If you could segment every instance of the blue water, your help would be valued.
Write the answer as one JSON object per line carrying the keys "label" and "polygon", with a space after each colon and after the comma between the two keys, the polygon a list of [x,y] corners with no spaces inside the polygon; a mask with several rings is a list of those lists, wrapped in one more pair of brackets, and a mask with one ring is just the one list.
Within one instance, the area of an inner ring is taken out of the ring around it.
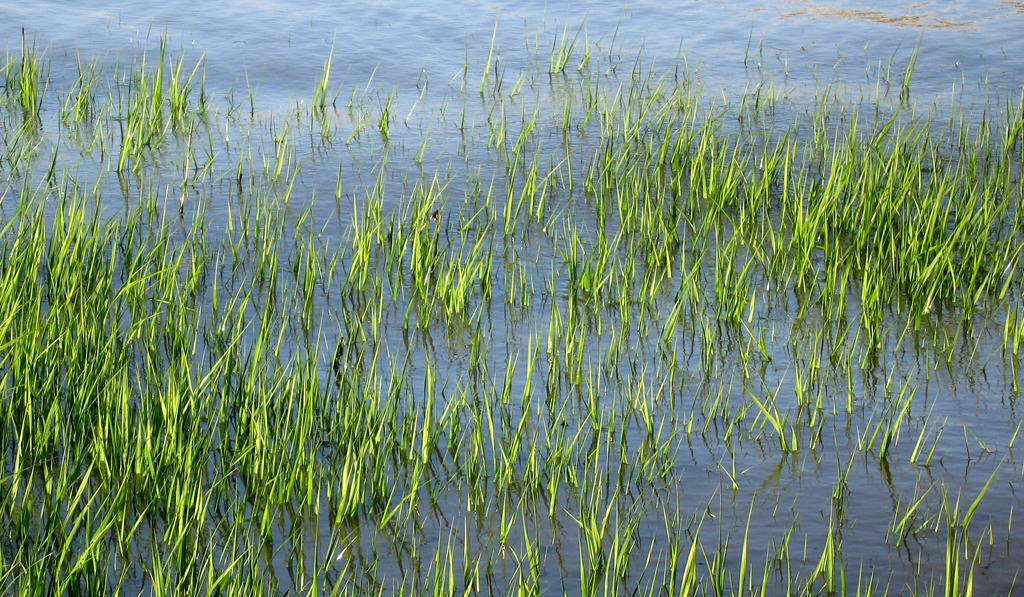
{"label": "blue water", "polygon": [[441,3],[397,1],[320,3],[277,1],[167,2],[60,2],[42,0],[0,5],[0,48],[18,50],[22,26],[28,31],[28,39],[51,58],[55,73],[72,71],[78,55],[106,62],[153,45],[166,32],[175,47],[195,57],[205,54],[208,86],[222,94],[247,85],[258,86],[258,99],[269,107],[293,99],[313,86],[333,46],[337,76],[364,83],[373,72],[380,86],[410,89],[424,72],[435,82],[448,81],[462,70],[466,60],[477,64],[485,58],[494,34],[500,58],[518,68],[533,55],[535,46],[546,57],[552,36],[577,32],[610,53],[642,49],[646,59],[670,63],[681,55],[698,70],[710,89],[742,93],[751,71],[767,72],[779,83],[796,90],[837,76],[849,86],[869,88],[894,57],[901,66],[916,45],[920,47],[913,89],[922,98],[954,93],[1018,92],[1024,76],[1024,8],[1014,2],[817,2],[773,1],[745,2],[484,2],[462,1]]}
{"label": "blue water", "polygon": [[[341,86],[342,100],[365,89],[376,107],[387,93],[396,92],[396,120],[410,122],[391,136],[398,171],[389,182],[404,191],[401,168],[408,168],[420,138],[427,136],[441,148],[428,170],[465,151],[451,125],[435,126],[451,93],[468,79],[477,86],[484,61],[492,47],[509,89],[520,71],[544,71],[551,47],[564,37],[607,57],[627,73],[637,59],[647,68],[683,63],[695,71],[709,101],[730,102],[765,80],[797,104],[829,86],[850,98],[874,98],[884,80],[900,80],[912,55],[917,57],[911,86],[915,100],[926,106],[955,104],[969,111],[1021,94],[1024,72],[1024,3],[1007,1],[945,2],[652,1],[648,2],[351,2],[331,3],[255,1],[193,2],[59,2],[45,0],[0,5],[0,52],[19,53],[23,34],[48,62],[52,88],[65,91],[76,76],[79,60],[94,60],[109,74],[118,65],[128,66],[157,50],[161,38],[190,64],[203,60],[206,90],[216,111],[253,102],[256,119],[224,132],[229,138],[248,125],[254,147],[270,149],[268,116],[309,102],[327,57],[333,52],[332,89]],[[981,433],[992,446],[1005,446],[1019,421],[1014,401],[996,364],[965,380],[941,369],[928,371],[933,354],[921,373],[917,355],[903,353],[888,365],[893,371],[915,371],[922,407],[930,421],[948,421],[936,468],[925,470],[895,459],[892,465],[864,460],[851,474],[847,513],[855,521],[844,546],[846,557],[884,575],[889,568],[899,568],[897,589],[923,557],[925,570],[942,569],[941,552],[932,544],[924,555],[881,550],[888,522],[933,472],[971,500],[1007,451],[979,458],[969,433]],[[822,516],[843,462],[809,451],[783,456],[750,441],[737,447],[735,470],[746,471],[742,491],[730,496],[731,528],[742,524],[755,487],[767,513],[775,506],[779,514],[755,520],[751,542],[761,550],[779,537],[795,511],[800,532],[819,538],[828,527]],[[301,149],[306,165],[295,195],[303,201],[330,195],[341,160],[348,201],[375,178],[370,170],[380,151],[380,139],[322,154]],[[689,504],[706,501],[724,485],[713,458],[679,453],[677,465],[683,480],[676,495]],[[1015,502],[1020,465],[1012,459],[988,494],[985,513],[999,532]],[[979,581],[1004,590],[1011,585],[1022,555],[1008,545],[991,570],[979,571]],[[491,354],[513,354],[517,336],[532,323],[496,321]],[[318,215],[322,223],[334,220],[334,240],[344,239],[349,212],[327,199]],[[784,332],[772,347],[778,379],[788,373],[791,356]],[[858,433],[870,425],[875,405],[866,399],[850,416]],[[226,201],[211,201],[207,213],[215,225]],[[235,160],[230,148],[217,160],[221,171],[232,168]],[[486,133],[476,132],[476,151],[486,155]],[[107,196],[118,198],[117,181],[110,175]],[[543,306],[525,316],[546,323]],[[555,260],[551,246],[544,246],[540,262]],[[908,452],[917,436],[903,439],[901,452]],[[535,280],[542,285],[547,263],[541,263]],[[855,451],[856,436],[837,449]],[[561,572],[578,578],[571,560]],[[561,534],[552,530],[545,540],[555,543]],[[448,531],[430,528],[433,541]],[[175,182],[174,171],[156,187]],[[469,114],[477,125],[484,120],[480,113]],[[50,111],[61,97],[49,95]],[[577,540],[574,532],[563,539],[570,545]],[[796,324],[779,320],[780,331]],[[661,521],[650,514],[655,533]],[[580,66],[579,51],[569,69]]]}

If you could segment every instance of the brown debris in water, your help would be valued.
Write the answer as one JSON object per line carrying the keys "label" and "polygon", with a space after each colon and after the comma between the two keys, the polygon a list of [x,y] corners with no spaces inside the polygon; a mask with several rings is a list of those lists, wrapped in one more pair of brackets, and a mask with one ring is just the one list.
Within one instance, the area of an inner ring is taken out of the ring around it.
{"label": "brown debris in water", "polygon": [[[977,29],[980,22],[988,19],[974,19],[962,21],[954,20],[938,16],[938,11],[915,14],[902,13],[895,14],[880,10],[872,10],[837,8],[833,5],[806,5],[782,15],[783,19],[807,16],[814,18],[838,18],[880,24],[887,24],[902,27],[908,27],[932,29],[950,29],[964,31]],[[911,10],[923,8],[931,3],[920,3],[906,8]],[[1024,5],[1024,1],[1014,3]]]}
{"label": "brown debris in water", "polygon": [[1016,11],[1024,14],[1024,1],[1018,0],[1000,0],[1000,4],[1008,8]]}

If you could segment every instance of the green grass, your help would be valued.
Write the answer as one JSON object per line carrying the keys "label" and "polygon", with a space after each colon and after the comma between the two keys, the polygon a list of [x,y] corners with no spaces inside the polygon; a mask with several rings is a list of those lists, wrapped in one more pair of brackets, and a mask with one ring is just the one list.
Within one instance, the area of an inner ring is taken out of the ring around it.
{"label": "green grass", "polygon": [[[468,55],[461,82],[441,91],[374,90],[370,81],[353,87],[342,110],[330,85],[332,49],[309,101],[262,113],[250,86],[248,115],[208,99],[202,65],[170,52],[167,39],[129,68],[80,61],[75,80],[51,82],[34,50],[7,57],[3,67],[0,253],[0,591],[13,594],[765,595],[1010,593],[1019,536],[1003,488],[1021,470],[1012,448],[1021,424],[1015,409],[1024,324],[1020,312],[1023,100],[1013,99],[983,114],[925,112],[914,104],[912,54],[892,94],[855,102],[831,85],[801,104],[763,79],[741,98],[711,97],[684,66],[653,69],[643,56],[594,49],[584,29],[551,36],[551,54],[511,74],[494,41],[479,63]],[[978,496],[965,509],[953,494]]]}
{"label": "green grass", "polygon": [[25,37],[25,33],[23,28],[22,33],[22,44],[20,56],[12,56],[8,54],[1,72],[5,81],[5,88],[6,94],[16,106],[22,120],[26,123],[32,125],[37,124],[40,117],[43,101],[48,85],[47,77],[41,59],[34,46],[28,46]]}

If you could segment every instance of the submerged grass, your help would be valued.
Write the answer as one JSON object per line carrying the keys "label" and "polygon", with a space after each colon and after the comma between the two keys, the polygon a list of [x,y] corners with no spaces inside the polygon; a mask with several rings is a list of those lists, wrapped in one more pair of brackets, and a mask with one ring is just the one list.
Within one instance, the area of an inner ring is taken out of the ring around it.
{"label": "submerged grass", "polygon": [[[401,92],[379,92],[379,111],[369,105],[370,86],[353,89],[347,109],[338,110],[329,90],[330,56],[309,103],[258,118],[251,90],[249,118],[207,102],[202,63],[168,55],[167,41],[104,87],[102,69],[79,61],[78,78],[53,100],[34,51],[7,59],[0,133],[5,143],[0,173],[10,195],[0,203],[0,588],[7,594],[315,594],[858,595],[1011,592],[1020,535],[1000,502],[980,528],[982,496],[1020,472],[1012,450],[1020,419],[993,403],[967,413],[984,422],[970,429],[946,395],[1004,373],[1010,407],[1019,391],[1023,101],[977,119],[955,113],[947,124],[913,107],[910,86],[913,55],[894,97],[843,104],[838,89],[819,93],[816,105],[795,105],[762,81],[736,108],[715,105],[687,71],[594,54],[583,28],[554,37],[547,69],[525,68],[508,94],[493,39],[476,95],[462,86],[416,113],[435,127],[419,138],[398,123]],[[963,514],[947,488],[983,487]],[[427,140],[457,138],[457,159]],[[870,566],[884,556],[888,575]],[[964,465],[959,478],[944,463]]]}

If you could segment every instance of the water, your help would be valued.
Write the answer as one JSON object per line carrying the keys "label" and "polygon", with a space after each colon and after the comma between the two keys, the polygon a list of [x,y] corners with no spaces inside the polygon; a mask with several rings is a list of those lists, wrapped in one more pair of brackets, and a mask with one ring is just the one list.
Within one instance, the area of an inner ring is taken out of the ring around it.
{"label": "water", "polygon": [[[249,146],[270,157],[289,112],[307,111],[326,58],[333,52],[332,89],[340,87],[334,143],[317,144],[319,131],[294,129],[294,159],[304,165],[293,187],[296,205],[313,204],[312,218],[334,247],[352,241],[352,216],[377,179],[376,164],[388,154],[386,214],[400,208],[423,172],[446,171],[450,179],[446,221],[468,208],[474,175],[485,188],[500,164],[487,142],[488,112],[473,96],[490,49],[506,96],[521,72],[545,71],[553,43],[573,38],[618,69],[608,79],[621,82],[638,62],[651,71],[685,62],[708,104],[731,105],[758,85],[771,86],[788,101],[785,114],[799,113],[825,90],[871,105],[886,81],[899,80],[916,51],[911,88],[915,102],[944,114],[954,106],[975,119],[988,106],[1018,99],[1024,79],[1024,7],[1014,2],[809,3],[805,2],[590,2],[557,7],[544,2],[358,3],[226,2],[200,6],[183,2],[67,3],[40,1],[27,6],[0,6],[0,45],[17,55],[23,31],[48,62],[53,89],[69,89],[81,57],[112,71],[155,54],[161,38],[190,65],[202,58],[214,121],[227,139],[211,151],[212,176],[188,201],[206,200],[212,238],[229,237],[231,172]],[[674,449],[660,457],[673,467],[661,484],[638,484],[630,509],[615,514],[636,519],[635,544],[624,585],[641,585],[648,551],[661,562],[667,513],[678,507],[686,529],[703,517],[701,536],[710,549],[699,556],[700,575],[716,565],[713,547],[719,537],[732,537],[723,566],[735,572],[749,512],[751,559],[757,570],[788,541],[789,565],[809,572],[817,565],[832,523],[835,489],[843,493],[842,554],[848,572],[873,576],[895,594],[923,594],[944,569],[944,535],[942,501],[968,503],[993,479],[971,528],[980,554],[974,585],[978,593],[1009,593],[1024,558],[1018,546],[1024,536],[1012,522],[1022,470],[1011,446],[1021,425],[1011,368],[998,354],[1002,321],[990,313],[979,314],[980,340],[934,348],[928,338],[959,333],[957,312],[933,318],[915,339],[891,330],[881,360],[850,381],[836,371],[816,388],[830,397],[818,416],[797,407],[795,372],[812,370],[811,356],[826,351],[813,318],[797,321],[797,297],[782,293],[753,308],[750,325],[768,333],[758,374],[740,377],[742,334],[725,329],[716,339],[720,361],[705,369],[699,329],[682,332],[683,376],[655,399],[654,417],[680,429],[694,405],[722,398],[749,435],[732,438],[721,420],[669,442]],[[389,588],[413,566],[426,578],[433,552],[453,545],[458,566],[481,554],[488,558],[489,590],[500,593],[522,568],[524,546],[532,540],[541,551],[540,592],[579,594],[584,557],[576,517],[590,495],[567,493],[549,513],[544,502],[523,507],[504,544],[496,546],[502,503],[474,498],[459,480],[428,489],[436,505],[411,515],[410,530],[362,521],[343,529],[326,519],[309,521],[301,542],[289,538],[291,517],[280,515],[264,565],[284,590],[300,582],[291,574],[298,543],[311,549],[333,533],[344,537],[334,574]],[[546,229],[525,231],[501,252],[527,255],[522,276],[538,293],[532,305],[487,314],[485,350],[499,389],[505,365],[545,339],[553,307],[570,292],[561,278],[542,300],[540,292],[562,255],[557,234]],[[385,345],[396,350],[412,342],[416,393],[427,383],[426,362],[440,369],[444,397],[481,382],[468,374],[473,328],[437,325],[410,339],[401,326],[406,304],[396,295],[385,311]],[[656,343],[643,341],[643,325],[632,320],[624,386],[600,391],[604,416],[633,389],[641,394],[661,379]],[[548,152],[559,146],[557,81],[533,79],[507,104],[516,129],[536,106],[542,113],[537,135]],[[157,158],[149,179],[107,175],[102,189],[109,215],[132,199],[174,183],[182,164],[180,143]],[[759,396],[781,389],[779,409],[809,424],[793,438],[803,449],[780,451],[742,384]],[[864,448],[904,386],[915,392],[911,414],[888,458]],[[361,116],[340,106],[360,97],[374,114],[393,92],[395,121],[387,140],[367,133],[345,139]],[[627,452],[596,457],[608,470],[631,458],[645,440],[638,425],[619,431]],[[624,317],[589,314],[603,325],[586,354],[599,356],[616,342],[614,330]],[[924,494],[921,507],[910,514],[908,541],[893,540],[890,527]],[[340,311],[319,303],[333,326],[323,344],[332,349],[342,330]],[[103,161],[63,162],[87,178],[103,176]],[[935,455],[928,466],[910,462],[918,437]],[[553,209],[573,213],[573,196],[552,193]],[[44,146],[59,146],[56,123],[44,121]],[[517,398],[529,384],[521,367],[509,383]],[[578,172],[595,146],[584,138],[577,147]],[[781,592],[784,565],[780,563],[769,593]],[[133,590],[152,591],[141,573],[131,579]],[[50,94],[43,109],[58,112],[62,97]],[[414,542],[429,557],[417,560],[402,541]],[[596,225],[588,208],[578,208],[585,229]],[[426,160],[415,156],[424,138],[430,141]],[[344,188],[341,199],[332,199],[339,171]],[[514,275],[499,266],[499,288]],[[300,218],[297,207],[282,214],[291,223]],[[372,569],[373,582],[352,572]],[[400,538],[386,547],[380,533]],[[567,70],[581,66],[578,51]]]}
{"label": "water", "polygon": [[670,63],[681,53],[692,64],[698,63],[710,89],[741,92],[750,69],[764,70],[795,87],[838,73],[850,86],[873,86],[874,70],[908,54],[919,42],[920,54],[915,75],[915,90],[923,99],[949,92],[955,85],[967,87],[970,94],[1015,90],[1021,82],[1021,7],[1011,2],[896,2],[866,6],[862,3],[746,2],[625,3],[593,2],[569,7],[537,2],[456,2],[440,7],[411,2],[346,3],[327,7],[285,2],[225,2],[199,7],[184,2],[95,4],[44,2],[5,7],[0,37],[11,51],[19,47],[21,26],[54,62],[57,72],[72,68],[78,54],[105,62],[153,43],[165,31],[177,45],[206,58],[208,83],[223,94],[248,82],[259,87],[259,99],[270,107],[306,96],[318,77],[325,57],[333,45],[340,70],[353,82],[365,82],[375,70],[380,87],[409,89],[424,70],[435,82],[447,81],[461,70],[465,60],[482,61],[497,27],[496,40],[502,58],[519,67],[540,32],[549,33],[584,26],[590,41],[601,48],[642,49],[648,58]]}

